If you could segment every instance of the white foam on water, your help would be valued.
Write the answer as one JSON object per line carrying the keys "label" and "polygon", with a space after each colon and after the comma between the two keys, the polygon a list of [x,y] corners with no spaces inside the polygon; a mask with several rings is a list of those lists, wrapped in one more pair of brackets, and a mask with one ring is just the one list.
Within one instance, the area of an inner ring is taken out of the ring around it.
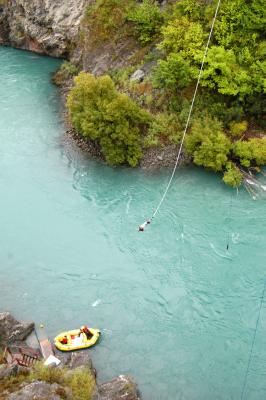
{"label": "white foam on water", "polygon": [[91,306],[93,307],[97,307],[101,302],[101,299],[97,299],[95,302],[93,302]]}

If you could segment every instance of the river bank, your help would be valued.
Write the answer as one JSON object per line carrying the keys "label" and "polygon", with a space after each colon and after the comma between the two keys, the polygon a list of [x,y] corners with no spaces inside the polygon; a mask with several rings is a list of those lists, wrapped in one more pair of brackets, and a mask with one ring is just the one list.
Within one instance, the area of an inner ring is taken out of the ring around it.
{"label": "river bank", "polygon": [[34,398],[45,398],[47,400],[79,400],[83,399],[90,400],[140,400],[141,398],[137,386],[129,376],[120,375],[108,382],[97,384],[97,372],[94,368],[88,351],[71,352],[65,353],[60,352],[54,348],[54,352],[58,365],[53,363],[48,366],[43,365],[46,361],[41,352],[35,331],[35,324],[32,322],[23,322],[17,321],[9,312],[0,312],[0,398],[3,400],[30,400]]}
{"label": "river bank", "polygon": [[[65,0],[60,6],[48,1],[45,5],[36,0],[27,8],[25,1],[2,0],[0,4],[0,43],[47,55],[64,58],[70,61],[62,65],[61,78],[65,73],[73,76],[82,71],[88,72],[99,78],[108,75],[116,91],[116,97],[124,101],[124,108],[118,108],[109,115],[99,96],[95,113],[104,116],[101,122],[93,117],[92,103],[86,113],[78,112],[74,119],[70,109],[72,127],[68,131],[81,149],[106,160],[109,165],[121,165],[139,166],[143,169],[155,169],[174,166],[178,152],[196,81],[195,71],[200,68],[198,49],[204,46],[203,35],[198,33],[199,43],[182,43],[182,38],[187,29],[194,36],[194,18],[203,33],[209,23],[205,4],[197,4],[201,12],[194,16],[181,4],[170,1],[156,2],[105,3],[80,0],[76,3],[71,0]],[[256,66],[250,65],[250,74],[255,74],[251,80],[244,77],[243,85],[235,82],[240,74],[227,76],[226,70],[236,71],[242,68],[242,59],[234,55],[236,66],[232,68],[229,60],[228,68],[213,66],[206,82],[201,82],[188,132],[179,163],[183,165],[193,163],[222,174],[224,183],[234,187],[244,184],[252,195],[256,197],[253,190],[257,185],[256,174],[266,162],[265,120],[263,110],[263,84]],[[212,42],[213,52],[224,52],[223,44],[228,38],[220,39],[214,35]],[[260,24],[247,29],[247,35],[258,38],[257,45],[260,49]],[[176,49],[171,32],[172,23],[183,28],[173,34],[181,40]],[[135,108],[136,113],[126,115],[126,106]],[[139,115],[146,116],[145,124],[139,124]],[[186,50],[191,44],[193,49],[186,55]],[[262,65],[258,51],[258,66]],[[254,110],[254,95],[258,104]],[[67,81],[60,82],[66,89]],[[221,79],[219,71],[226,75]],[[104,127],[101,133],[99,128],[103,123]],[[252,11],[261,13],[261,8]],[[238,33],[233,38],[237,43]],[[247,174],[252,177],[250,184]],[[206,64],[213,63],[211,58]]]}

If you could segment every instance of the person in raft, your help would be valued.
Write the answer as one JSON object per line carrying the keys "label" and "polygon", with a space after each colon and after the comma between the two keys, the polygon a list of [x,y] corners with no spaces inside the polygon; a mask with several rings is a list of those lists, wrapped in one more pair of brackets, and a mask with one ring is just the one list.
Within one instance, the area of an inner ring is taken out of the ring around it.
{"label": "person in raft", "polygon": [[68,341],[67,336],[64,336],[62,340],[60,340],[61,344],[68,344]]}
{"label": "person in raft", "polygon": [[82,326],[80,329],[79,337],[83,332],[86,336],[87,340],[90,340],[91,339],[93,335],[91,331],[89,330],[88,326],[84,325],[86,326]]}

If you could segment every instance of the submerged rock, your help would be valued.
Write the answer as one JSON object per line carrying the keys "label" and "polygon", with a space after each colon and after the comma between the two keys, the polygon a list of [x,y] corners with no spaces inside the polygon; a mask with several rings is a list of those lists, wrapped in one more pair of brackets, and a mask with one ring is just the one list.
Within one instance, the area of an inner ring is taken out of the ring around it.
{"label": "submerged rock", "polygon": [[121,375],[108,382],[99,385],[97,390],[93,397],[93,400],[140,400],[140,395],[139,395],[136,383],[128,376]]}
{"label": "submerged rock", "polygon": [[0,315],[0,342],[4,344],[8,344],[12,343],[16,341],[22,341],[27,338],[28,335],[33,331],[34,327],[34,322],[20,322],[15,319],[9,312],[2,312]]}
{"label": "submerged rock", "polygon": [[7,398],[7,400],[31,400],[36,399],[55,400],[68,399],[70,398],[64,388],[57,384],[51,384],[44,382],[40,381],[36,381],[23,387],[22,389],[14,393],[10,394]]}

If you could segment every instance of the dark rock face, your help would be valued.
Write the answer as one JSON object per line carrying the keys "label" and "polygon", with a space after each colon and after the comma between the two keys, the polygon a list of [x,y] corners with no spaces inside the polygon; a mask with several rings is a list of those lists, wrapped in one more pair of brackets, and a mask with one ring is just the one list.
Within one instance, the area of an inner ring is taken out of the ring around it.
{"label": "dark rock face", "polygon": [[73,370],[77,368],[82,368],[86,370],[94,376],[96,375],[96,371],[93,367],[92,361],[91,359],[88,351],[82,351],[74,352],[63,354],[60,352],[56,351],[56,356],[61,362],[59,368],[62,368],[67,367],[69,370]]}
{"label": "dark rock face", "polygon": [[74,353],[72,351],[70,360],[67,366],[71,369],[74,369],[80,367],[86,367],[91,370],[92,370],[92,362],[88,352],[86,351],[81,351]]}
{"label": "dark rock face", "polygon": [[5,44],[8,42],[9,28],[7,17],[6,9],[0,7],[0,46],[1,44]]}
{"label": "dark rock face", "polygon": [[121,375],[119,377],[115,378],[108,382],[101,384],[98,388],[97,392],[93,395],[93,400],[140,400],[140,396],[137,389],[137,386],[131,378],[127,376]]}
{"label": "dark rock face", "polygon": [[18,372],[18,365],[8,366],[4,364],[2,365],[0,365],[0,380],[11,377],[11,376],[15,376]]}
{"label": "dark rock face", "polygon": [[31,400],[35,399],[56,400],[61,400],[62,398],[67,399],[69,397],[65,391],[60,385],[56,384],[49,384],[45,382],[37,381],[23,387],[22,389],[17,392],[8,395],[7,400]]}
{"label": "dark rock face", "polygon": [[0,343],[6,344],[10,344],[16,341],[22,341],[33,331],[34,327],[34,322],[20,322],[13,318],[10,313],[6,312],[2,312],[4,313],[0,313]]}
{"label": "dark rock face", "polygon": [[84,30],[86,39],[84,47],[82,50],[82,66],[83,70],[90,72],[95,75],[98,76],[102,75],[108,72],[109,70],[121,68],[130,65],[130,61],[139,49],[139,47],[136,42],[130,38],[124,38],[119,42],[114,44],[113,42],[108,41],[100,46],[95,48],[94,44],[90,40],[90,35],[89,31]]}
{"label": "dark rock face", "polygon": [[[71,48],[76,39],[79,29],[80,22],[86,5],[89,0],[30,0],[9,0],[8,6],[4,9],[6,26],[5,31],[5,43],[20,48],[57,57],[68,57]],[[0,31],[0,41],[2,35]]]}

